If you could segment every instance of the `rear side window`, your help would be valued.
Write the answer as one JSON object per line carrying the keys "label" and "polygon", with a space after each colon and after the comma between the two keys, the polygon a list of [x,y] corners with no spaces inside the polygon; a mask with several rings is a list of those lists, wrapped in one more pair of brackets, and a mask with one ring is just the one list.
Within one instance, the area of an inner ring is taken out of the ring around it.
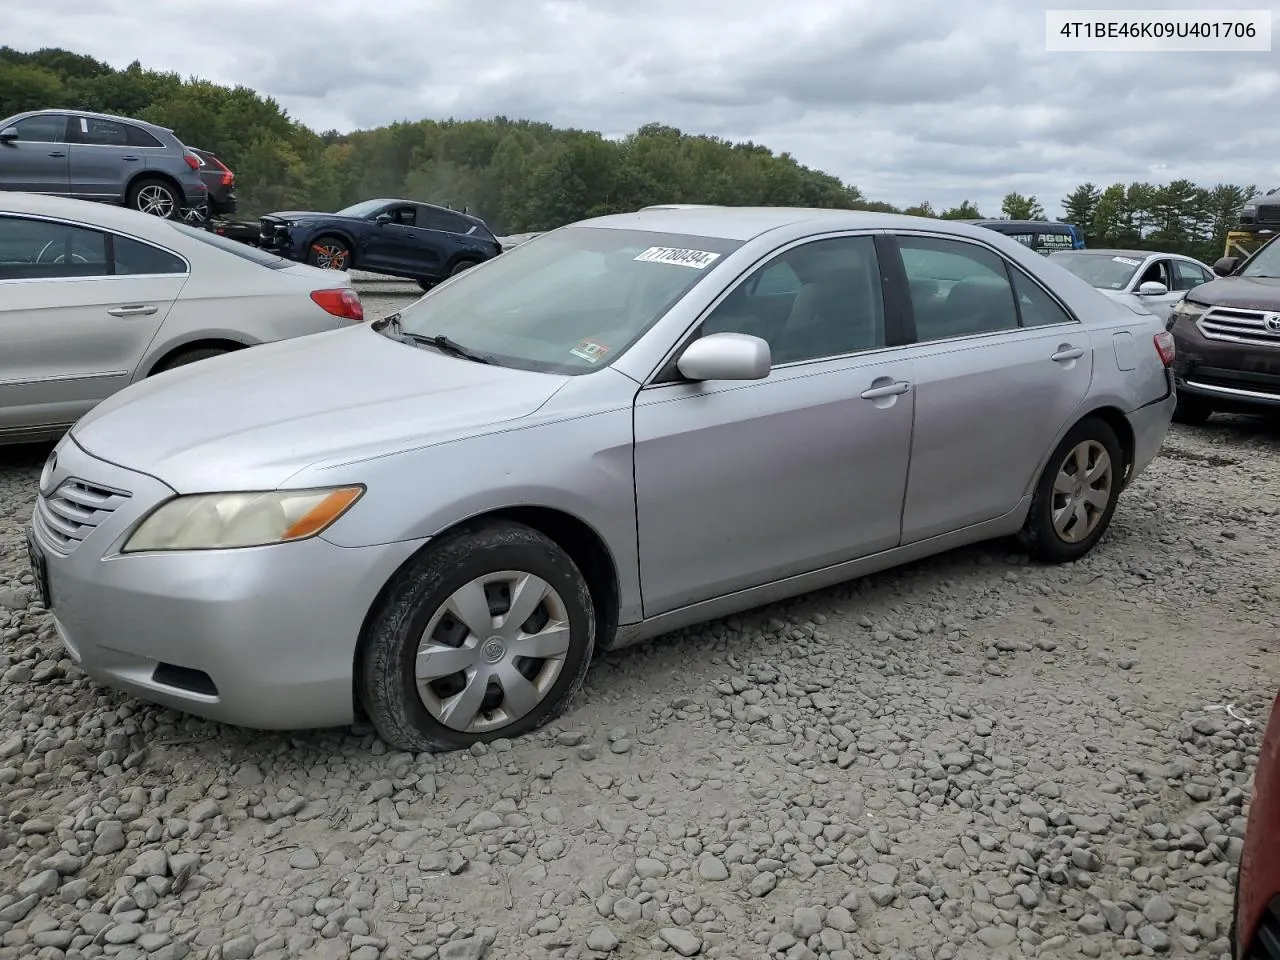
{"label": "rear side window", "polygon": [[163,275],[184,274],[188,273],[186,263],[181,258],[161,248],[120,236],[113,236],[115,275]]}
{"label": "rear side window", "polygon": [[58,222],[0,215],[0,280],[19,280],[99,277],[108,275],[107,238],[102,232]]}
{"label": "rear side window", "polygon": [[1019,324],[1017,307],[1003,260],[992,252],[972,243],[928,237],[900,236],[898,240],[914,312],[917,340],[924,342],[1017,329]]}
{"label": "rear side window", "polygon": [[470,221],[447,211],[435,210],[428,208],[421,208],[418,225],[427,229],[437,230],[460,234],[467,234],[475,225]]}
{"label": "rear side window", "polygon": [[76,135],[77,143],[106,146],[127,146],[129,141],[126,125],[119,122],[97,118],[88,118],[80,117],[73,122],[72,128]]}
{"label": "rear side window", "polygon": [[1075,322],[1073,318],[1042,288],[1018,269],[1010,267],[1013,287],[1017,295],[1021,319],[1023,327],[1034,327]]}
{"label": "rear side window", "polygon": [[165,146],[158,139],[144,129],[131,125],[126,125],[127,144],[132,147],[151,148],[157,148]]}
{"label": "rear side window", "polygon": [[290,266],[291,261],[279,256],[265,252],[260,249],[216,234],[174,221],[165,221],[174,229],[196,240],[222,250],[227,253],[272,269],[280,269]]}

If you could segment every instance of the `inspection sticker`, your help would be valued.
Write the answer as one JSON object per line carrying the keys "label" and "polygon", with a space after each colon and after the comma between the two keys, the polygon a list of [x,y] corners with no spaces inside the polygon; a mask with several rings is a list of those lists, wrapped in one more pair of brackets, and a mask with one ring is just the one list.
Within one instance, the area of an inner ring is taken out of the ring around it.
{"label": "inspection sticker", "polygon": [[1141,261],[1119,256],[1112,257],[1113,261],[1132,266],[1140,266]]}
{"label": "inspection sticker", "polygon": [[609,351],[608,347],[590,340],[583,340],[569,352],[574,356],[594,364],[600,361]]}
{"label": "inspection sticker", "polygon": [[661,247],[650,247],[635,257],[635,261],[644,262],[662,263],[685,266],[700,270],[708,267],[721,256],[717,253],[688,249]]}

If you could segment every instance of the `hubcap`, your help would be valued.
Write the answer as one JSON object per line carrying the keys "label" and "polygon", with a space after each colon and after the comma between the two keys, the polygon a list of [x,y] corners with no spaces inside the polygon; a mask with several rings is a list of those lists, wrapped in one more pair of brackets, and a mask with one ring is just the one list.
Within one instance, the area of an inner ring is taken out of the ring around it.
{"label": "hubcap", "polygon": [[333,244],[317,244],[312,247],[316,254],[317,266],[326,269],[341,270],[345,268],[348,253],[342,248]]}
{"label": "hubcap", "polygon": [[500,571],[480,576],[456,590],[433,615],[419,643],[415,663],[415,678],[420,699],[430,714],[443,725],[459,732],[485,733],[510,725],[536,708],[549,692],[562,671],[571,644],[567,607],[556,590],[538,576],[518,571]]}
{"label": "hubcap", "polygon": [[156,185],[148,185],[139,191],[137,204],[138,210],[151,215],[168,218],[174,210],[174,199],[171,193],[163,187]]}
{"label": "hubcap", "polygon": [[1052,524],[1057,535],[1066,543],[1077,543],[1091,535],[1099,524],[1111,498],[1113,481],[1113,465],[1106,448],[1095,440],[1087,440],[1078,444],[1068,453],[1055,477],[1051,511]]}

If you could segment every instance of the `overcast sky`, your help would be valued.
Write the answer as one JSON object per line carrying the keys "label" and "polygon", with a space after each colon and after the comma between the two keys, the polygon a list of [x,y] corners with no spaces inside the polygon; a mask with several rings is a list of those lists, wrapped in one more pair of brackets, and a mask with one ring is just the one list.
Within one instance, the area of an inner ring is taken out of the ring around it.
{"label": "overcast sky", "polygon": [[[621,135],[651,121],[734,139],[751,139],[858,186],[868,197],[905,205],[929,199],[939,211],[968,197],[993,216],[1008,190],[1037,195],[1054,216],[1061,198],[1079,182],[1166,181],[1184,176],[1200,183],[1280,184],[1280,53],[1047,53],[1044,10],[1118,6],[1098,0],[443,0],[170,0],[147,7],[132,0],[8,0],[2,41],[22,49],[59,45],[123,67],[136,58],[146,66],[256,88],[315,129],[371,127],[402,119],[509,116]],[[1280,2],[1129,3],[1127,9],[1241,7],[1280,13]]]}

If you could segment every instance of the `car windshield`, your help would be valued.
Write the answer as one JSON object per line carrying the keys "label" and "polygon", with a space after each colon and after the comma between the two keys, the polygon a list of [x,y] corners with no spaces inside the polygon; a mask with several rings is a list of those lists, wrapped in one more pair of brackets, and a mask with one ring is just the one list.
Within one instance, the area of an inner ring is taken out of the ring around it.
{"label": "car windshield", "polygon": [[1121,254],[1091,253],[1054,254],[1051,260],[1097,288],[1111,290],[1125,290],[1134,274],[1144,261],[1144,258],[1131,257]]}
{"label": "car windshield", "polygon": [[438,287],[399,313],[399,331],[417,338],[442,336],[493,363],[546,372],[585,374],[605,366],[623,354],[661,316],[699,282],[712,273],[741,242],[732,240],[641,231],[579,226],[557,230],[520,245]]}
{"label": "car windshield", "polygon": [[1273,241],[1269,242],[1257,251],[1240,270],[1237,276],[1269,278],[1280,278],[1280,246]]}
{"label": "car windshield", "polygon": [[175,221],[167,221],[172,228],[190,237],[231,254],[267,267],[278,269],[291,265],[291,261],[277,255],[268,253],[260,249],[205,230]]}
{"label": "car windshield", "polygon": [[387,203],[382,200],[367,200],[355,204],[337,211],[336,215],[358,218],[364,218],[382,209]]}

